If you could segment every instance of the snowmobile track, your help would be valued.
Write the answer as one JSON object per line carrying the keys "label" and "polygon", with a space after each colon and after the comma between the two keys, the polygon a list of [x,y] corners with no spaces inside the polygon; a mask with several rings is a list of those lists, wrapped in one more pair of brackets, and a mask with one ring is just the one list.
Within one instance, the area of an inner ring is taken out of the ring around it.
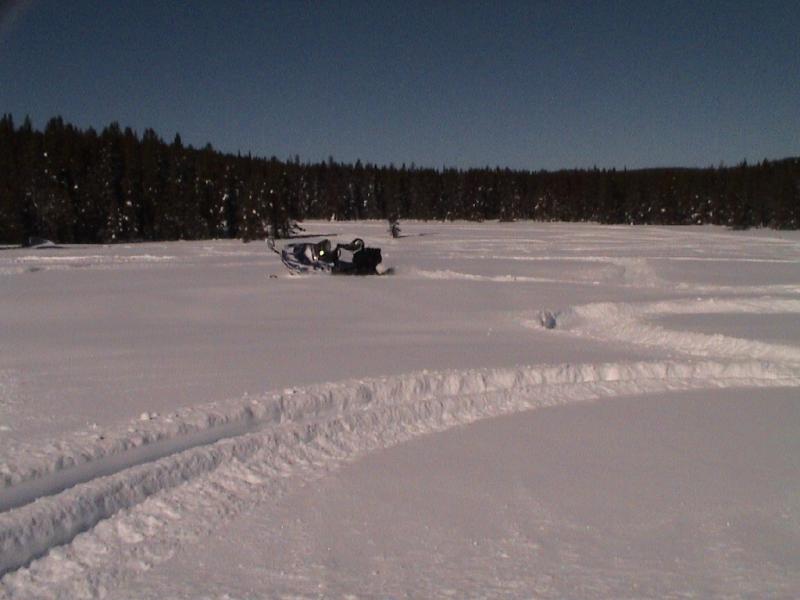
{"label": "snowmobile track", "polygon": [[[233,496],[217,508],[222,512],[231,512],[262,485],[268,487],[273,479],[294,470],[294,466],[348,459],[370,449],[386,447],[415,436],[493,416],[569,402],[660,391],[749,386],[800,386],[800,380],[792,370],[758,362],[726,364],[713,362],[646,362],[638,363],[562,366],[419,374],[411,376],[331,385],[266,399],[254,406],[249,400],[250,420],[232,420],[227,437],[174,452],[168,443],[158,446],[166,455],[157,458],[147,455],[143,463],[79,483],[68,489],[0,514],[0,572],[5,574],[24,566],[53,548],[67,543],[120,511],[131,510],[151,497],[173,489],[180,498],[180,488],[215,472],[222,466],[236,464],[253,475],[246,491],[234,486]],[[63,485],[69,478],[70,469],[56,473]],[[265,464],[275,469],[272,477],[264,477]],[[302,456],[316,445],[311,458]]]}
{"label": "snowmobile track", "polygon": [[414,373],[401,376],[340,382],[227,401],[125,425],[96,437],[78,436],[64,440],[43,452],[23,453],[16,463],[2,465],[0,487],[0,597],[69,597],[97,595],[116,582],[170,557],[177,547],[200,536],[252,504],[280,493],[286,476],[314,478],[348,460],[416,437],[491,417],[560,404],[658,392],[739,387],[800,387],[800,349],[790,346],[665,330],[647,322],[652,317],[665,314],[716,312],[800,312],[800,300],[763,298],[733,300],[671,301],[646,304],[590,304],[525,320],[530,327],[553,326],[554,333],[658,347],[686,357],[672,360],[568,365],[537,365],[508,368]]}

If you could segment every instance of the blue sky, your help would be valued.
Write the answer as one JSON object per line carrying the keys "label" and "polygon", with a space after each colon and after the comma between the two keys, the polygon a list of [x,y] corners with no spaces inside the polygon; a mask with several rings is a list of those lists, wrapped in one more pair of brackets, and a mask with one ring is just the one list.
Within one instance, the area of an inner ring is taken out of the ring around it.
{"label": "blue sky", "polygon": [[150,126],[168,140],[178,131],[186,143],[279,158],[325,159],[434,166],[504,166],[527,169],[590,167],[704,166],[800,155],[800,2],[769,2],[567,2],[381,2],[95,1],[11,0],[0,9],[0,112],[10,112],[18,122],[28,113],[39,128],[55,114],[79,125],[99,128],[114,120],[140,131]]}

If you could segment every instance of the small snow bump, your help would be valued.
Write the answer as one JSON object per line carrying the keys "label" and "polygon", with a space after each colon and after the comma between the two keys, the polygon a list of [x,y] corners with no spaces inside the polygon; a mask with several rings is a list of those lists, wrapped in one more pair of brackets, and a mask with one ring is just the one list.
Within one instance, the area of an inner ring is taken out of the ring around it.
{"label": "small snow bump", "polygon": [[557,318],[560,313],[556,313],[549,311],[541,311],[539,315],[538,319],[541,326],[547,329],[552,329],[556,328],[557,324]]}

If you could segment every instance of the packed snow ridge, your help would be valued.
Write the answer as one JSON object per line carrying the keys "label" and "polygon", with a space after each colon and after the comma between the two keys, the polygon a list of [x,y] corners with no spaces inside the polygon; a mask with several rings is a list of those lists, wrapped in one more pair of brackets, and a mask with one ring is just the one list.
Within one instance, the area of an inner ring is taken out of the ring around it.
{"label": "packed snow ridge", "polygon": [[606,341],[614,341],[661,349],[689,356],[729,358],[743,360],[752,358],[781,363],[792,363],[800,365],[800,347],[742,339],[719,334],[709,335],[684,331],[675,331],[654,324],[649,320],[666,315],[711,314],[773,314],[800,313],[800,300],[769,297],[756,298],[701,298],[694,300],[679,300],[637,304],[629,303],[595,303],[576,307],[562,311],[541,311],[534,320],[527,320],[526,325],[567,331],[575,335]]}
{"label": "packed snow ridge", "polygon": [[[753,361],[736,363],[702,362],[652,362],[521,367],[514,369],[420,373],[410,376],[341,383],[246,400],[227,415],[221,415],[218,407],[207,407],[208,424],[223,421],[230,426],[221,439],[174,452],[168,444],[158,447],[164,456],[147,456],[141,464],[98,477],[91,477],[91,469],[78,469],[72,486],[67,476],[60,479],[59,486],[67,489],[0,514],[0,573],[11,573],[55,547],[82,539],[80,548],[102,533],[104,551],[94,559],[107,563],[109,571],[94,568],[87,574],[97,585],[112,572],[120,552],[129,556],[140,548],[129,540],[148,539],[148,548],[171,544],[177,526],[186,525],[197,490],[185,484],[203,480],[223,468],[236,470],[236,481],[225,483],[226,494],[213,498],[213,511],[219,514],[230,514],[269,489],[280,478],[300,468],[317,468],[421,435],[488,417],[557,404],[660,391],[746,386],[799,386],[800,379],[794,369]],[[170,506],[159,506],[160,519],[146,521],[145,531],[131,525],[117,529],[117,539],[109,540],[107,530],[94,531],[96,524],[126,509],[123,520],[136,519],[140,510],[153,510],[146,500],[172,490]],[[4,579],[9,588],[47,572],[50,556]],[[113,469],[97,451],[94,458],[83,463],[104,473]],[[39,472],[38,480],[71,472],[67,470]],[[166,440],[177,430],[166,427],[153,436]],[[80,569],[86,554],[74,551],[75,568]],[[68,560],[71,551],[66,548],[57,560]],[[4,489],[4,499],[16,489],[13,485]],[[53,462],[56,467],[70,461]]]}

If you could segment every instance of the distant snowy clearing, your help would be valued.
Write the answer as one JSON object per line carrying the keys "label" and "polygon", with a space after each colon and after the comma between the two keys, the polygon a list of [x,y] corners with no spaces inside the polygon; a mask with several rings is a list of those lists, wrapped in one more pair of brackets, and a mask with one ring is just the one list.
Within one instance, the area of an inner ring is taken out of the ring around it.
{"label": "distant snowy clearing", "polygon": [[800,595],[800,450],[795,433],[800,427],[800,234],[777,232],[733,232],[711,227],[610,227],[557,224],[403,223],[404,238],[391,239],[384,223],[307,223],[308,232],[380,247],[395,276],[362,278],[289,275],[264,243],[227,241],[2,250],[0,262],[0,598],[313,597],[791,597]]}

